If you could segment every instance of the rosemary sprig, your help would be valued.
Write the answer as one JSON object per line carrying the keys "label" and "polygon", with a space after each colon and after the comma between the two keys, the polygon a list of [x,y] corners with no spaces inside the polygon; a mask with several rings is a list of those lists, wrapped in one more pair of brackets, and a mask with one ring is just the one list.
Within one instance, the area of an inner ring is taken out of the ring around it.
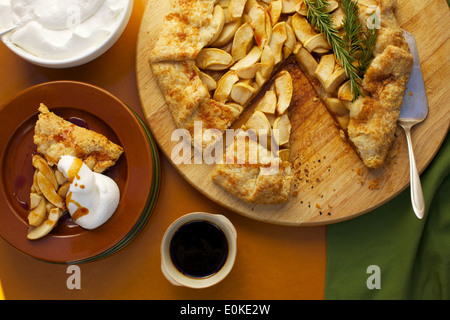
{"label": "rosemary sprig", "polygon": [[341,0],[340,5],[344,14],[344,18],[342,27],[344,32],[343,39],[346,45],[346,49],[348,50],[350,55],[356,60],[361,49],[361,36],[364,32],[362,26],[359,22],[358,17],[358,9],[355,2],[351,0]]}
{"label": "rosemary sprig", "polygon": [[308,9],[307,14],[307,18],[314,27],[320,30],[326,37],[328,42],[331,46],[337,59],[344,69],[346,74],[349,78],[354,99],[355,101],[360,95],[364,95],[361,89],[361,78],[359,75],[357,66],[353,63],[357,60],[349,53],[348,46],[340,35],[333,22],[331,16],[327,10],[328,2],[325,0],[305,0]]}
{"label": "rosemary sprig", "polygon": [[366,72],[372,60],[373,53],[375,48],[375,44],[377,39],[378,34],[376,29],[372,28],[365,32],[361,41],[362,48],[361,53],[359,60],[359,65],[358,67],[360,75],[364,75]]}
{"label": "rosemary sprig", "polygon": [[343,38],[347,45],[347,48],[352,56],[358,61],[358,72],[361,78],[363,77],[371,62],[377,36],[377,32],[375,28],[369,28],[365,31],[358,17],[358,13],[357,2],[350,0],[341,0],[340,4],[345,16],[343,23],[344,34]]}
{"label": "rosemary sprig", "polygon": [[363,76],[370,63],[376,39],[376,30],[369,30],[368,35],[364,30],[358,18],[358,9],[355,2],[351,0],[342,0],[340,4],[345,16],[343,24],[344,35],[341,37],[333,22],[331,15],[328,11],[328,4],[327,0],[304,0],[307,7],[307,18],[311,24],[326,36],[328,42],[332,48],[337,59],[345,70],[346,74],[349,78],[353,95],[353,100],[355,100],[360,96],[364,96],[361,86]]}

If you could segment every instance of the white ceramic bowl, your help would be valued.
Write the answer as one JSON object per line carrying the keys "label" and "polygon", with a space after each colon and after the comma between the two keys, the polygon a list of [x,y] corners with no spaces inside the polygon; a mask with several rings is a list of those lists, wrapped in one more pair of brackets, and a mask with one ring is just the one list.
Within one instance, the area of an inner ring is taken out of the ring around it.
{"label": "white ceramic bowl", "polygon": [[[174,285],[198,289],[210,287],[222,281],[229,273],[232,269],[235,261],[237,249],[236,238],[237,240],[237,233],[232,223],[223,215],[196,212],[185,215],[175,221],[167,230],[163,238],[161,246],[161,270],[165,277]],[[210,276],[202,278],[197,278],[186,276],[176,268],[172,261],[170,251],[170,245],[172,238],[177,230],[182,226],[189,222],[199,220],[208,221],[219,227],[224,233],[227,239],[228,245],[228,254],[226,262],[218,272]]]}
{"label": "white ceramic bowl", "polygon": [[3,41],[8,48],[25,60],[36,65],[49,68],[67,68],[79,66],[89,62],[97,58],[110,49],[119,38],[125,29],[129,21],[133,8],[134,0],[128,0],[127,9],[122,14],[114,30],[103,42],[96,47],[80,55],[72,57],[68,59],[57,60],[51,59],[47,59],[36,56],[24,50],[13,43],[7,36],[3,37]]}

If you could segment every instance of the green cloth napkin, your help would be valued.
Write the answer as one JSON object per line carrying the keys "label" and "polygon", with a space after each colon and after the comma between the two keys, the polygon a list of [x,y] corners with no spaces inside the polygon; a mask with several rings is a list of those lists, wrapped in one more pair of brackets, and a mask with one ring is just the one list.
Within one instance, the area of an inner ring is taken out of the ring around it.
{"label": "green cloth napkin", "polygon": [[352,220],[328,226],[327,231],[327,256],[325,294],[325,300],[427,300],[450,299],[450,142],[448,136],[439,152],[421,177],[427,211],[423,221],[416,218],[411,206],[409,188],[387,204],[371,212]]}

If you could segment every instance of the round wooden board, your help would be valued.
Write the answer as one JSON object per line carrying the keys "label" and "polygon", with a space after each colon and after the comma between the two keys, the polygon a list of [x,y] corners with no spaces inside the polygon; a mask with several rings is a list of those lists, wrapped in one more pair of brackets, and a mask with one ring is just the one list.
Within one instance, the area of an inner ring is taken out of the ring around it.
{"label": "round wooden board", "polygon": [[[398,136],[394,142],[391,154],[384,168],[377,170],[367,170],[355,153],[341,138],[332,118],[324,108],[316,108],[307,116],[303,117],[303,123],[294,129],[292,147],[295,176],[293,189],[298,194],[282,205],[261,205],[249,204],[234,197],[215,184],[210,178],[213,165],[202,164],[174,165],[187,181],[213,201],[233,211],[253,219],[275,224],[291,226],[310,226],[330,224],[354,218],[370,211],[392,199],[409,185],[409,175],[408,154],[404,134],[399,128]],[[403,28],[415,35],[418,45],[429,103],[429,115],[425,122],[415,127],[413,131],[414,148],[419,169],[423,171],[431,161],[439,149],[447,134],[450,120],[448,104],[450,97],[449,87],[450,61],[449,51],[450,25],[450,15],[446,2],[442,0],[434,0],[426,2],[419,0],[398,0],[398,19]],[[157,83],[153,76],[148,59],[162,25],[163,20],[170,8],[170,0],[155,0],[149,2],[143,18],[138,40],[137,53],[137,83],[143,110],[152,133],[166,157],[171,160],[172,149],[180,142],[171,140],[172,133],[176,128]]]}

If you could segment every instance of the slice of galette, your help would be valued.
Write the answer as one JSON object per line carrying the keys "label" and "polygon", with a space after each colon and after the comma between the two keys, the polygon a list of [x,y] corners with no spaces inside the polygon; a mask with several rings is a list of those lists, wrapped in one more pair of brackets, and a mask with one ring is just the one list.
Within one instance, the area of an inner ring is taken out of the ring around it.
{"label": "slice of galette", "polygon": [[[122,147],[112,142],[101,134],[78,126],[53,113],[42,103],[39,108],[40,113],[35,126],[34,142],[37,147],[37,153],[32,156],[32,164],[35,169],[33,179],[30,196],[30,210],[28,214],[28,220],[29,228],[27,236],[28,240],[39,240],[48,234],[54,229],[62,215],[67,211],[68,202],[76,204],[84,214],[89,212],[73,199],[69,201],[71,193],[69,192],[72,182],[70,177],[66,177],[57,167],[58,163],[63,156],[71,156],[81,160],[93,171],[99,174],[114,165],[118,160],[124,151]],[[74,176],[78,178],[79,171],[73,171]],[[77,187],[84,189],[84,184]]]}

